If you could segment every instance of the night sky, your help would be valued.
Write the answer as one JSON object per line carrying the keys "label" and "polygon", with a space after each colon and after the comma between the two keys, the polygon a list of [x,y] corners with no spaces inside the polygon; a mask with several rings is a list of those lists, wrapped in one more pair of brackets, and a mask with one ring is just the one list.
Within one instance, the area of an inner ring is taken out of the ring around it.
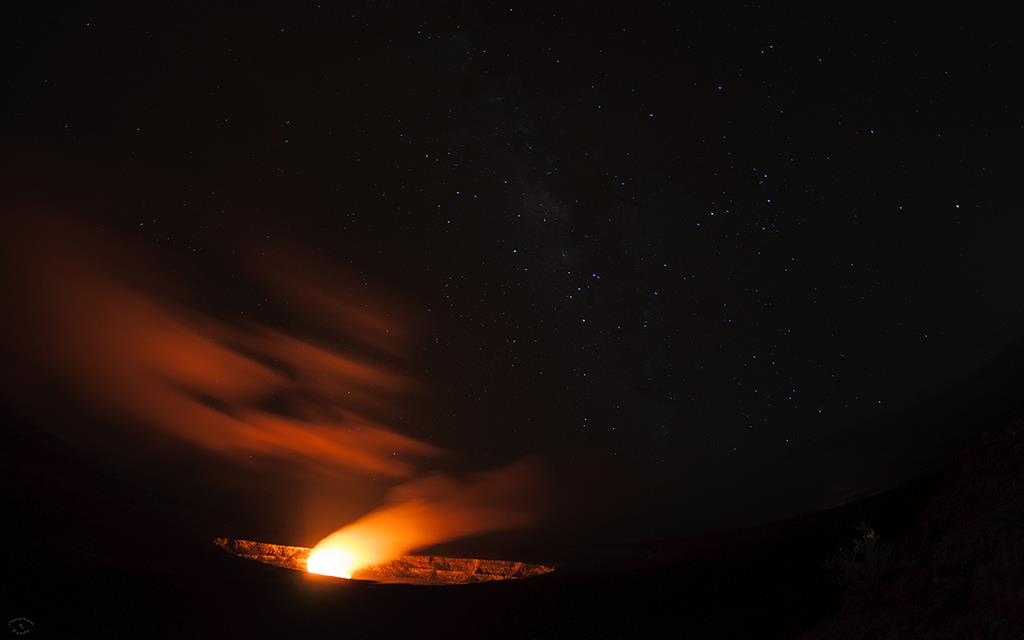
{"label": "night sky", "polygon": [[[290,316],[290,298],[252,286],[244,271],[277,272],[283,247],[343,270],[345,295],[388,303],[388,319],[408,332],[407,347],[386,365],[417,381],[418,390],[401,396],[387,428],[449,451],[435,466],[451,474],[487,470],[530,457],[547,469],[551,492],[565,501],[547,525],[556,530],[588,529],[601,539],[660,537],[760,521],[829,506],[887,480],[848,472],[868,450],[937,444],[876,425],[964,378],[1022,335],[1020,183],[1024,129],[1019,62],[1024,59],[1016,21],[1009,15],[964,15],[951,9],[903,16],[854,7],[843,13],[797,13],[755,3],[731,10],[695,10],[669,3],[527,7],[512,3],[282,3],[274,8],[59,8],[27,5],[3,22],[4,205],[12,218],[56,211],[129,247],[173,285],[177,298],[228,324],[254,320],[301,336],[313,335]],[[242,480],[222,487],[210,479],[203,509],[249,495]],[[394,481],[372,476],[351,509],[356,516]]]}

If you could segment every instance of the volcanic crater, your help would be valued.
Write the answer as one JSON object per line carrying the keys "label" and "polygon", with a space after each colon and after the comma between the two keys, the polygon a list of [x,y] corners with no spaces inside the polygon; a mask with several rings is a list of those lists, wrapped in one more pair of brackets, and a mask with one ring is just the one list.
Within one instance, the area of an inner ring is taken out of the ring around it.
{"label": "volcanic crater", "polygon": [[[555,571],[553,566],[512,561],[423,555],[404,555],[391,561],[358,569],[352,575],[353,580],[388,584],[443,585],[457,585],[527,578],[541,575]],[[214,544],[234,555],[267,564],[303,572],[307,572],[307,562],[311,549],[307,547],[284,545],[237,539],[215,538]]]}

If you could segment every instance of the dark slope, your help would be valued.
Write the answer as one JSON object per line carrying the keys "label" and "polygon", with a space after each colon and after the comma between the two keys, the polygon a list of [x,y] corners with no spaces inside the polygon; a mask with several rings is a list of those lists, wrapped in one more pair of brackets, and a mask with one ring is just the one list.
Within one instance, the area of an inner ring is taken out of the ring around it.
{"label": "dark slope", "polygon": [[[514,557],[558,565],[556,573],[506,584],[433,587],[364,586],[311,577],[230,556],[211,544],[212,537],[236,533],[223,530],[224,514],[211,514],[127,475],[117,473],[39,431],[8,410],[2,471],[5,493],[3,602],[8,621],[22,616],[34,621],[33,637],[401,637],[468,637],[551,638],[661,635],[664,628],[695,638],[1021,637],[1022,576],[1022,499],[1024,448],[1009,416],[1021,416],[1017,352],[905,416],[906,429],[949,444],[930,453],[919,477],[896,488],[850,504],[769,525],[669,542],[577,547],[538,544]],[[880,545],[892,545],[891,559],[865,573],[870,579],[839,584],[824,560],[851,543],[862,520],[875,529]],[[881,460],[906,454],[882,450]]]}
{"label": "dark slope", "polygon": [[1001,436],[964,454],[943,473],[938,489],[921,512],[913,529],[884,553],[850,554],[845,558],[852,570],[846,574],[847,589],[842,609],[837,615],[805,635],[808,640],[831,638],[951,638],[1024,638],[1024,432],[1024,422],[1017,421]]}

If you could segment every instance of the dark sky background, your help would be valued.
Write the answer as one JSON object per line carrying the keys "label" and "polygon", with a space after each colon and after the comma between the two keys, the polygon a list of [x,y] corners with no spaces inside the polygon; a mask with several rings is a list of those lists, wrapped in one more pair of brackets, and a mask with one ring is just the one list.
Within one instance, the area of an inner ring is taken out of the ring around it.
{"label": "dark sky background", "polygon": [[[689,9],[672,2],[600,7],[592,3],[535,9],[515,3],[296,3],[269,8],[63,8],[27,5],[4,21],[2,130],[6,195],[13,216],[55,209],[140,247],[182,283],[192,303],[229,322],[253,318],[287,328],[287,301],[239,284],[237,273],[247,260],[275,270],[273,247],[283,241],[342,266],[369,297],[401,300],[413,340],[401,369],[423,385],[392,428],[453,452],[441,465],[449,471],[485,470],[535,455],[579,511],[563,510],[554,527],[599,529],[606,539],[666,536],[761,520],[825,506],[881,480],[820,471],[855,466],[864,446],[886,448],[873,425],[967,375],[1022,335],[1020,191],[1024,126],[1020,81],[1021,44],[1014,16],[939,10],[905,16],[856,8],[840,13],[803,13],[754,4],[729,10]],[[219,506],[213,489],[196,501],[213,511]]]}

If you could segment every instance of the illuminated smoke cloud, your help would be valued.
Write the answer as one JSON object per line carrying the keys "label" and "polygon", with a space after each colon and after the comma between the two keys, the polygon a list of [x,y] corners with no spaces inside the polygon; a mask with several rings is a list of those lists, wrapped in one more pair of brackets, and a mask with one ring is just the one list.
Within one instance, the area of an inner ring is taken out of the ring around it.
{"label": "illuminated smoke cloud", "polygon": [[398,486],[390,492],[388,503],[326,537],[310,552],[309,571],[341,577],[349,577],[360,568],[375,565],[427,546],[478,534],[526,527],[534,524],[537,514],[537,499],[542,482],[540,469],[536,463],[527,460],[499,469],[474,475],[461,482],[442,475],[433,475]]}
{"label": "illuminated smoke cloud", "polygon": [[[423,475],[422,466],[445,455],[440,448],[390,429],[387,418],[397,413],[395,400],[418,386],[389,363],[400,359],[409,333],[389,318],[400,313],[374,314],[375,304],[351,281],[309,261],[275,256],[273,271],[259,270],[256,278],[278,297],[287,299],[289,311],[344,338],[344,350],[256,322],[228,323],[216,314],[200,311],[150,264],[113,239],[66,220],[49,218],[7,228],[3,275],[12,294],[0,339],[8,353],[8,379],[22,378],[20,386],[7,388],[8,395],[35,411],[56,402],[91,411],[109,422],[166,435],[227,457],[262,454],[297,461],[311,469],[349,471],[399,482],[383,505],[328,537],[311,555],[310,570],[349,576],[353,567],[382,562],[426,546],[471,535],[529,526],[534,521],[539,472],[536,463],[525,462],[458,480],[438,473]],[[104,451],[133,449],[145,433],[129,431],[128,437],[113,429],[108,432],[84,434],[86,443],[101,444]],[[71,401],[53,394],[53,381]]]}
{"label": "illuminated smoke cloud", "polygon": [[[146,277],[147,265],[110,239],[66,220],[50,219],[7,229],[4,272],[12,299],[1,339],[25,374],[54,379],[79,405],[124,423],[161,430],[194,444],[226,455],[259,453],[396,478],[411,478],[415,472],[411,460],[441,455],[439,448],[395,432],[372,416],[387,414],[393,397],[415,386],[408,379],[374,360],[357,356],[254,323],[236,327],[172,299],[170,287],[157,287],[158,277]],[[333,309],[331,323],[370,336],[379,346],[384,336],[398,333],[388,323],[372,320],[371,305],[332,304],[330,292],[316,290],[307,280],[298,299]],[[274,402],[287,404],[288,412],[276,413],[265,408]],[[371,354],[380,349],[356,343],[353,350]],[[54,398],[36,398],[37,405],[53,402]],[[15,394],[23,401],[24,387]]]}

